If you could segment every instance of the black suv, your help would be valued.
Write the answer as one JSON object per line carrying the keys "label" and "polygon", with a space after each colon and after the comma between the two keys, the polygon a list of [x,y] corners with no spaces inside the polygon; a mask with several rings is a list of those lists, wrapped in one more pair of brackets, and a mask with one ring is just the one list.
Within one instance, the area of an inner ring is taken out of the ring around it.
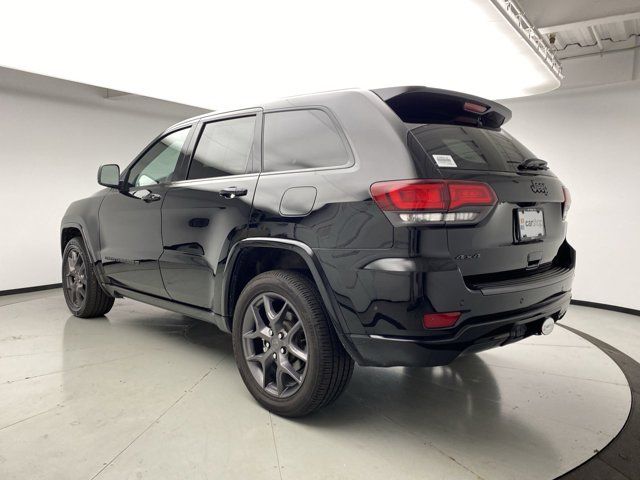
{"label": "black suv", "polygon": [[355,363],[368,366],[431,366],[448,364],[463,352],[475,352],[550,331],[569,306],[576,254],[565,238],[569,193],[541,160],[501,128],[512,112],[495,102],[455,92],[421,87],[403,87],[374,90],[349,90],[294,97],[250,109],[208,114],[176,124],[157,137],[121,174],[117,165],[101,166],[97,181],[107,188],[70,206],[61,224],[62,271],[65,299],[74,316],[97,317],[109,312],[116,297],[127,297],[210,322],[232,335],[236,362],[247,388],[266,409],[284,416],[304,415],[335,400],[348,384]]}

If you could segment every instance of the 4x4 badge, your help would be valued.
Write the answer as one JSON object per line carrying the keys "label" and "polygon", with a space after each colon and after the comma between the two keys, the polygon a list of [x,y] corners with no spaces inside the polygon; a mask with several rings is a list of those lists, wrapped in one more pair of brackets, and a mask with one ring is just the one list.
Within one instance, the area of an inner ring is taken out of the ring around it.
{"label": "4x4 badge", "polygon": [[456,256],[455,259],[458,260],[466,260],[479,259],[480,257],[480,253],[474,253],[472,254],[461,254]]}
{"label": "4x4 badge", "polygon": [[544,194],[545,196],[548,195],[548,191],[547,187],[543,182],[535,181],[531,180],[531,190],[535,193]]}

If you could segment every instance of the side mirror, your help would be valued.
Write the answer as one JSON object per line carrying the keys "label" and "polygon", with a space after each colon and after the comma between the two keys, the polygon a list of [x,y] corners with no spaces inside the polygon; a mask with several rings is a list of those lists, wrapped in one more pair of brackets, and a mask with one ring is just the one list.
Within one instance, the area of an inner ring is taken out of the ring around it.
{"label": "side mirror", "polygon": [[108,165],[103,165],[99,168],[97,178],[99,184],[106,187],[111,188],[119,188],[120,173],[120,169],[118,165],[114,164],[106,164]]}

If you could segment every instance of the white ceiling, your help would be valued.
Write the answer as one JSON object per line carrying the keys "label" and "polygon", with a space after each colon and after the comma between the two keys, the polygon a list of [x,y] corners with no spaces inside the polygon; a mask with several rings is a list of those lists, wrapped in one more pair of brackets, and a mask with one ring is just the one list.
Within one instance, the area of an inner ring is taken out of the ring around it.
{"label": "white ceiling", "polygon": [[528,16],[537,26],[554,50],[556,55],[561,61],[565,75],[562,89],[591,86],[599,86],[640,80],[640,0],[564,0],[560,2],[556,0],[519,0]]}
{"label": "white ceiling", "polygon": [[556,88],[560,83],[491,0],[454,0],[440,1],[396,0],[392,3],[329,0],[311,3],[289,0],[274,2],[254,0],[227,2],[157,0],[153,2],[113,0],[109,2],[23,0],[4,4],[0,41],[5,46],[0,53],[0,65],[117,90],[213,109],[248,105],[284,96],[349,87],[371,88],[396,85],[419,84],[465,91],[490,98],[504,98],[545,92]]}
{"label": "white ceiling", "polygon": [[540,29],[552,26],[584,21],[592,19],[632,13],[640,10],[640,0],[519,0],[519,3],[536,26]]}
{"label": "white ceiling", "polygon": [[596,53],[604,53],[632,48],[635,48],[640,32],[640,8],[638,11],[619,15],[612,15],[545,27],[541,28],[540,32],[547,36],[555,51],[558,58],[569,58]]}

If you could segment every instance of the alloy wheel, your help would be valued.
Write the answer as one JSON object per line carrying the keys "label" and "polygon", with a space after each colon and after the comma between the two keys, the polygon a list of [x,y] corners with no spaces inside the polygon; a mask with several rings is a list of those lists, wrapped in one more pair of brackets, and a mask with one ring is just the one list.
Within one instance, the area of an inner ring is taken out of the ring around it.
{"label": "alloy wheel", "polygon": [[280,398],[290,397],[299,390],[304,380],[307,369],[308,355],[306,333],[299,315],[291,303],[280,295],[271,292],[257,295],[245,312],[242,325],[242,345],[245,360],[255,380],[267,393]]}
{"label": "alloy wheel", "polygon": [[86,266],[83,257],[77,249],[73,248],[67,253],[65,272],[65,288],[67,297],[74,307],[81,308],[86,297],[87,291]]}

